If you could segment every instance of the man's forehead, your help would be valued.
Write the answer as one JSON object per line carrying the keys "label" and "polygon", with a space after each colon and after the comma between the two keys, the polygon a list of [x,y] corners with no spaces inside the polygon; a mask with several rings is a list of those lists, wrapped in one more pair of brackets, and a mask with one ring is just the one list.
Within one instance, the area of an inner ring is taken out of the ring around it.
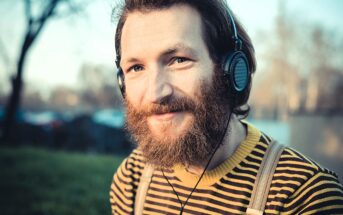
{"label": "man's forehead", "polygon": [[147,13],[136,11],[129,14],[123,28],[121,39],[121,44],[122,58],[134,55],[140,55],[149,50],[153,50],[156,52],[166,52],[175,50],[180,51],[195,52],[193,47],[202,40],[201,21],[200,17],[196,11],[188,6],[182,5],[178,6],[174,6],[168,9],[152,11]]}

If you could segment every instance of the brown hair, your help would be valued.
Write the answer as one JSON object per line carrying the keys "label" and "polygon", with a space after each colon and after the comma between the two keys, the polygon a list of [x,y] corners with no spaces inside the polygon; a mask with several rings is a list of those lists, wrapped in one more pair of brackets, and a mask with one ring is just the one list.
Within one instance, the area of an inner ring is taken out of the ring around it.
{"label": "brown hair", "polygon": [[[115,45],[117,57],[117,60],[120,60],[121,52],[121,46],[120,48],[122,30],[128,15],[129,14],[135,11],[147,12],[153,10],[162,10],[178,4],[188,5],[198,11],[202,19],[203,29],[203,37],[211,58],[216,65],[221,65],[222,58],[228,53],[234,50],[233,29],[230,17],[229,7],[224,0],[125,0],[124,4],[119,12],[119,19],[115,36]],[[242,50],[246,55],[248,60],[250,71],[250,77],[256,71],[256,62],[254,48],[250,38],[245,30],[232,13],[231,14],[234,19],[238,35],[242,42],[243,43]],[[239,115],[247,116],[250,107],[246,104],[250,93],[251,83],[251,78],[250,80],[249,86],[246,90],[239,98],[235,98],[231,105],[233,112]]]}

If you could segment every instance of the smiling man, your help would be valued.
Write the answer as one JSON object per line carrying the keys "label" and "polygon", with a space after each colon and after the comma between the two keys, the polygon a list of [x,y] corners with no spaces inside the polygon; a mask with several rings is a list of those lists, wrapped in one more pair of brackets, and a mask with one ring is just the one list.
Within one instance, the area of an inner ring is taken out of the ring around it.
{"label": "smiling man", "polygon": [[[121,11],[116,33],[116,46],[118,71],[118,80],[127,110],[127,127],[138,147],[123,162],[114,176],[110,194],[110,200],[113,214],[231,214],[257,213],[276,214],[283,212],[288,214],[311,213],[343,213],[343,192],[335,174],[323,168],[292,149],[281,147],[269,137],[247,122],[241,121],[249,112],[247,102],[250,92],[252,75],[256,69],[254,51],[251,41],[241,25],[237,22],[224,1],[220,0],[126,0]],[[269,166],[267,160],[276,161],[273,170],[261,175],[262,167]],[[266,186],[259,186],[260,180],[266,174],[270,179]],[[264,199],[259,209],[255,207],[256,200]],[[257,187],[263,187],[265,195],[260,197]]]}

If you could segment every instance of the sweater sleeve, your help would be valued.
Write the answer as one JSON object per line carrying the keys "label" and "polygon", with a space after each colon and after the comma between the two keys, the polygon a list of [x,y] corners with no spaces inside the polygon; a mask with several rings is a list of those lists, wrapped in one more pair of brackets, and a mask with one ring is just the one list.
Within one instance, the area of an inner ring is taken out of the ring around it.
{"label": "sweater sleeve", "polygon": [[133,214],[134,205],[134,201],[137,188],[142,171],[144,167],[137,155],[137,152],[134,151],[129,157],[122,162],[117,171],[114,175],[110,191],[110,201],[112,213],[118,215],[118,214],[123,215]]}
{"label": "sweater sleeve", "polygon": [[288,214],[343,214],[343,190],[342,185],[338,182],[337,178],[333,173],[326,170],[320,170],[310,178],[301,186],[293,194],[290,198],[288,203],[285,208],[286,209],[285,213]]}

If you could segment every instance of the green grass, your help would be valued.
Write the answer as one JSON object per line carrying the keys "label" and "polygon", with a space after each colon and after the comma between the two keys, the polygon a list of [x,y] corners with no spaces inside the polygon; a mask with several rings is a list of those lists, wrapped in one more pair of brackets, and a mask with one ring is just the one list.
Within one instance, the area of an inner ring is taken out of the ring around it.
{"label": "green grass", "polygon": [[109,193],[109,189],[113,174],[122,160],[123,156],[112,156],[56,152],[32,148],[0,148],[0,214],[5,215],[72,215],[76,214],[81,215],[110,214]]}

